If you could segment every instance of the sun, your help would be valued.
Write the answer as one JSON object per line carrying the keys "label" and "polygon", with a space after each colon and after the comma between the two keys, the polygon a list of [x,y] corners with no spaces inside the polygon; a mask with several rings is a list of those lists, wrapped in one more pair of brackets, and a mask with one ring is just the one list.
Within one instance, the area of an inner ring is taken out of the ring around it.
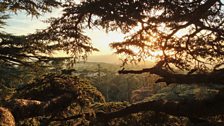
{"label": "sun", "polygon": [[[127,36],[130,36],[131,33],[135,33],[137,31],[141,29],[141,27],[137,27],[137,28],[132,30],[130,34],[125,34],[120,31],[105,32],[103,29],[90,29],[85,31],[85,34],[92,40],[90,40],[93,46],[99,49],[99,52],[94,52],[89,56],[109,55],[111,55],[117,50],[115,49],[110,48],[109,44],[112,42],[118,42],[122,43],[123,40],[124,42]],[[139,59],[140,55],[142,55],[142,60],[140,61],[153,62],[158,62],[162,58],[164,53],[161,49],[157,47],[159,45],[157,45],[160,41],[160,36],[156,33],[149,34],[151,35],[145,34],[144,36],[146,40],[144,42],[148,47],[144,48],[138,47],[132,46],[134,47],[129,47],[127,48],[131,50],[139,57],[135,59]],[[56,54],[56,56],[60,57],[64,57],[69,55],[62,51],[58,51]],[[183,36],[183,35],[187,32],[182,30],[182,31],[177,32],[176,36],[179,37]],[[118,58],[123,59],[127,58],[127,55],[123,54],[119,54],[118,57]],[[166,30],[166,26],[165,24],[161,24],[161,26],[159,29],[164,31]],[[169,55],[173,55],[175,53],[171,51],[169,51],[165,52]]]}

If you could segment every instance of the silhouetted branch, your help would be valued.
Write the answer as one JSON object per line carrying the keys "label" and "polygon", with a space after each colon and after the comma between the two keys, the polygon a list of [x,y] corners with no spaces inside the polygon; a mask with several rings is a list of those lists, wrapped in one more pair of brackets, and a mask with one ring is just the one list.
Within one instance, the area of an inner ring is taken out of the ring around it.
{"label": "silhouetted branch", "polygon": [[123,70],[119,71],[119,74],[136,74],[149,73],[158,75],[162,77],[161,79],[157,80],[157,82],[165,82],[168,84],[173,83],[190,84],[206,84],[204,83],[208,84],[212,83],[219,84],[224,84],[224,71],[222,70],[214,71],[210,73],[192,74],[180,74],[172,73],[164,69],[162,69],[157,67],[153,67],[151,68],[139,70]]}

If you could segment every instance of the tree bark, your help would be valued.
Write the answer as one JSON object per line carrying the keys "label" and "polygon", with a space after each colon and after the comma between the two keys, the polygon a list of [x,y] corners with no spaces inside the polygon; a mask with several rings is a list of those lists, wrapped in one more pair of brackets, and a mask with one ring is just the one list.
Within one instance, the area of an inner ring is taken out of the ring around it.
{"label": "tree bark", "polygon": [[151,101],[133,104],[123,109],[114,112],[106,113],[101,113],[97,114],[97,118],[111,119],[121,117],[123,117],[133,113],[136,113],[144,111],[150,111],[161,112],[176,116],[195,117],[206,117],[224,114],[224,91],[220,91],[217,95],[208,99],[202,100],[196,100],[184,101],[186,100],[180,101],[171,101],[163,100]]}
{"label": "tree bark", "polygon": [[[202,100],[178,101],[159,100],[144,102],[133,104],[130,105],[123,109],[112,112],[98,112],[96,113],[96,117],[99,121],[106,122],[112,119],[124,117],[135,113],[147,111],[162,112],[171,115],[177,116],[181,116],[198,119],[199,118],[205,118],[210,116],[223,115],[224,113],[224,91],[220,91],[217,95],[208,99]],[[80,115],[77,115],[62,119],[58,119],[57,121],[63,121],[80,118],[82,116]],[[87,112],[86,117],[88,117],[88,113]],[[222,124],[224,123],[220,123],[218,124]]]}
{"label": "tree bark", "polygon": [[122,70],[117,73],[122,74],[136,74],[149,73],[158,75],[163,78],[156,81],[157,82],[165,82],[168,84],[173,83],[190,84],[219,84],[223,85],[224,83],[224,70],[220,70],[214,71],[210,73],[194,74],[180,74],[172,73],[166,70],[156,67],[151,67],[153,68],[149,68],[140,70]]}

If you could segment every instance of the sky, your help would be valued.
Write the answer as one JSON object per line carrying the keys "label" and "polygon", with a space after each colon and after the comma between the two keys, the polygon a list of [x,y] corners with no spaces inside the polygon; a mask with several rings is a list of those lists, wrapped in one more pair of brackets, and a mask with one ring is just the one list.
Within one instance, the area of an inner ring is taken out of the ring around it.
{"label": "sky", "polygon": [[[25,35],[30,33],[34,33],[37,29],[43,29],[47,27],[48,25],[49,24],[42,22],[45,20],[49,18],[50,17],[58,17],[62,14],[62,10],[58,9],[54,9],[52,13],[47,13],[37,18],[26,14],[23,12],[19,12],[16,14],[10,14],[11,16],[11,18],[7,20],[7,26],[5,26],[3,30],[8,33],[11,33],[17,35]],[[84,32],[86,32],[86,35],[90,37],[92,41],[93,46],[99,49],[101,51],[97,52],[94,52],[93,55],[108,55],[113,53],[113,50],[109,47],[109,43],[111,42],[115,42],[122,41],[124,36],[121,32],[111,32],[107,33],[101,29],[88,29]]]}

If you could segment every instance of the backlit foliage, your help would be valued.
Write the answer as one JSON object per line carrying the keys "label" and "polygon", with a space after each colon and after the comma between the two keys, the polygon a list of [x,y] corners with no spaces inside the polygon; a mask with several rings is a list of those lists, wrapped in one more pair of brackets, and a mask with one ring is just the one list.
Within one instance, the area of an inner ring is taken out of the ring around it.
{"label": "backlit foliage", "polygon": [[[149,72],[162,76],[156,82],[193,84],[198,83],[217,83],[223,84],[223,60],[224,32],[223,27],[224,21],[223,4],[221,0],[110,0],[85,0],[78,2],[70,0],[61,1],[51,0],[4,0],[0,2],[0,26],[3,27],[8,16],[5,12],[11,12],[16,13],[21,10],[32,16],[38,16],[42,13],[49,12],[55,7],[63,7],[63,13],[61,17],[57,18],[51,18],[47,21],[51,25],[47,28],[25,36],[16,36],[1,32],[0,37],[0,71],[7,71],[1,68],[10,68],[7,72],[21,68],[20,65],[26,65],[35,66],[37,62],[43,65],[47,65],[57,63],[57,60],[49,56],[55,51],[62,50],[71,55],[76,62],[79,58],[86,59],[87,55],[93,51],[98,51],[92,45],[89,37],[85,35],[84,29],[101,28],[108,32],[111,31],[120,30],[128,35],[124,41],[112,43],[111,47],[115,49],[117,54],[125,54],[124,65],[129,62],[139,62],[153,56],[159,62],[154,67],[138,71],[122,69],[119,73],[136,73]],[[178,96],[184,95],[177,90],[169,95],[163,93],[150,97],[143,102],[139,102],[132,104],[124,102],[114,102],[106,103],[103,95],[93,86],[87,81],[81,79],[75,76],[69,76],[61,74],[56,69],[55,74],[50,74],[36,79],[25,85],[22,84],[14,89],[5,91],[1,90],[2,94],[6,93],[0,100],[0,117],[3,121],[1,123],[12,125],[23,125],[53,125],[114,125],[178,125],[191,123],[200,124],[200,123],[211,124],[223,123],[223,117],[224,111],[223,106],[224,102],[223,88],[210,92],[216,92],[210,98],[204,99],[201,92],[205,91],[196,89],[193,95],[194,99],[174,99],[173,93]],[[188,74],[182,74],[170,73],[175,68],[189,71]],[[144,90],[137,92],[136,96],[141,97],[141,92],[146,91]],[[9,81],[4,80],[1,75],[0,83]],[[64,68],[59,64],[57,68]],[[213,71],[210,73],[203,73],[208,71]],[[207,95],[211,95],[208,90]],[[99,80],[101,79],[99,71]]]}
{"label": "backlit foliage", "polygon": [[[210,67],[218,69],[223,62],[223,3],[218,0],[198,0],[194,1],[176,0],[171,1],[167,0],[124,0],[109,1],[105,0],[88,0],[77,4],[71,1],[65,4],[64,5],[64,12],[62,17],[52,21],[53,27],[49,28],[60,31],[61,36],[67,36],[68,35],[66,31],[72,31],[79,35],[83,34],[82,30],[88,28],[101,27],[107,31],[111,31],[119,29],[125,33],[131,33],[123,42],[110,44],[112,48],[116,49],[117,53],[127,55],[125,62],[132,61],[140,61],[145,59],[148,57],[155,57],[159,60],[165,61],[164,66],[169,69],[176,68],[187,70],[193,69],[197,69],[201,71],[208,71]],[[162,51],[158,56],[154,53],[159,51]],[[137,30],[137,32],[132,32],[133,28]],[[48,33],[52,33],[50,29]]]}
{"label": "backlit foliage", "polygon": [[[79,58],[86,59],[87,55],[93,51],[96,51],[97,49],[92,47],[88,37],[84,35],[80,34],[76,34],[75,30],[67,30],[65,31],[61,30],[61,27],[54,27],[54,23],[50,25],[56,29],[52,30],[48,30],[30,34],[25,36],[17,36],[6,33],[2,31],[0,34],[0,64],[4,63],[10,65],[29,65],[32,63],[52,60],[54,58],[50,58],[51,54],[55,54],[55,51],[62,50],[73,55],[75,61],[79,59]],[[37,16],[33,18],[35,18],[46,12],[51,12],[53,8],[62,6],[62,1],[52,0],[38,0],[40,1],[32,0],[4,0],[0,2],[0,27],[3,29],[6,22],[9,17],[8,13],[12,12],[15,13],[22,11],[26,13],[31,16]],[[71,22],[70,26],[62,26],[68,28],[72,28],[73,23]],[[47,34],[48,31],[52,34]],[[54,36],[50,35],[53,34]]]}

